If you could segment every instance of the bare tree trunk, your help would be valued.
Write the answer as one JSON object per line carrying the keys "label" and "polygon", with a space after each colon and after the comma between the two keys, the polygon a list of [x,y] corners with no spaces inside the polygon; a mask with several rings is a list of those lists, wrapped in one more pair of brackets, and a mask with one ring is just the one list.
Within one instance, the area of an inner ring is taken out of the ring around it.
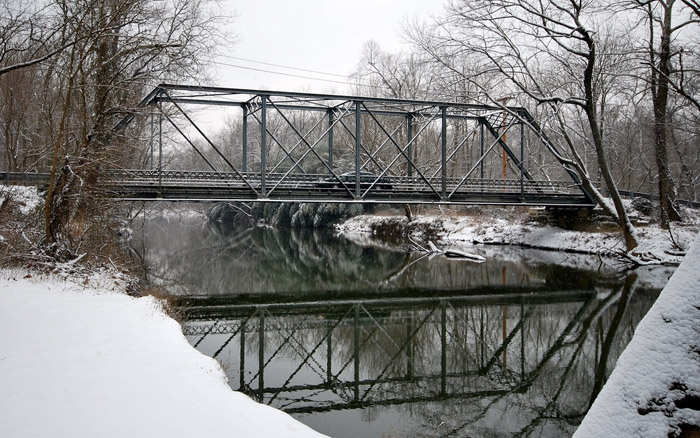
{"label": "bare tree trunk", "polygon": [[[64,147],[64,140],[67,120],[70,113],[72,93],[75,77],[75,72],[71,72],[68,82],[65,98],[62,107],[61,119],[53,146],[51,166],[48,188],[44,206],[45,220],[45,238],[48,245],[56,242],[62,226],[59,210],[64,203],[62,189],[64,182],[59,172],[59,158],[64,155],[61,152]],[[75,58],[75,49],[72,49],[70,59],[70,64],[71,68]]]}
{"label": "bare tree trunk", "polygon": [[585,109],[588,120],[600,170],[604,180],[610,192],[610,196],[618,216],[620,226],[623,232],[627,251],[631,251],[638,246],[634,228],[630,221],[607,162],[603,145],[603,137],[600,129],[593,92],[593,76],[596,59],[596,52],[595,43],[586,29],[582,27],[578,30],[583,34],[589,49],[586,68],[584,74],[584,85],[586,102]]}
{"label": "bare tree trunk", "polygon": [[650,25],[650,40],[651,82],[652,100],[654,112],[654,125],[655,157],[658,173],[658,183],[660,203],[660,221],[662,228],[668,229],[670,221],[681,221],[681,215],[674,204],[675,198],[675,189],[668,165],[667,141],[668,125],[668,106],[671,51],[672,11],[675,0],[668,0],[663,6],[663,16],[660,22],[662,32],[658,54],[655,56],[653,45],[653,27],[654,21],[652,17],[651,5],[648,6]]}

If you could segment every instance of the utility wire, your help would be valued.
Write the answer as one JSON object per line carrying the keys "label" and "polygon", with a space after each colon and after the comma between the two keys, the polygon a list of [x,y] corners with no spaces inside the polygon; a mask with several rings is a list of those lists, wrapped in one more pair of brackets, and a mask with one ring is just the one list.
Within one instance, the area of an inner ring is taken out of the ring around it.
{"label": "utility wire", "polygon": [[340,74],[336,73],[331,73],[313,70],[295,67],[272,63],[260,61],[255,60],[246,58],[238,57],[227,55],[220,55],[223,57],[230,59],[248,62],[258,64],[276,67],[304,72],[324,75],[338,77],[346,79],[347,75]]}
{"label": "utility wire", "polygon": [[[277,75],[324,82],[334,83],[351,86],[359,85],[358,84],[345,81],[330,79],[326,79],[296,74],[279,72],[263,69],[235,64],[219,61],[213,61],[214,64],[231,67]],[[385,89],[385,87],[371,84],[365,82],[360,85],[378,89]],[[311,70],[299,69],[294,68],[294,69],[304,71],[309,71]],[[285,67],[289,69],[293,67]],[[345,77],[341,75],[336,76]]]}

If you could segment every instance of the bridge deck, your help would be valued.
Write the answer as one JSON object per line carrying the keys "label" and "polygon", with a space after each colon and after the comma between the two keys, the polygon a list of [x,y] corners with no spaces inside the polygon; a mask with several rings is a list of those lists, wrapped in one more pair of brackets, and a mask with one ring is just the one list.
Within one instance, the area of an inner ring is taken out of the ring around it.
{"label": "bridge deck", "polygon": [[467,179],[447,178],[444,183],[440,177],[424,179],[415,177],[384,177],[370,181],[362,181],[358,190],[356,183],[339,181],[329,175],[309,174],[287,175],[279,173],[265,175],[265,183],[260,173],[230,173],[179,171],[170,171],[159,173],[155,171],[130,171],[111,172],[101,183],[102,188],[114,197],[127,200],[216,201],[306,202],[416,203],[518,205],[592,206],[576,185],[569,182],[552,181]]}

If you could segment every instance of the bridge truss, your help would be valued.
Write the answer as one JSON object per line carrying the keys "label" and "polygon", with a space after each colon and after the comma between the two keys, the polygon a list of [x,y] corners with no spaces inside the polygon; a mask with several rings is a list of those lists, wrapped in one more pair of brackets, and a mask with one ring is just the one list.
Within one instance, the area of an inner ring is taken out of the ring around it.
{"label": "bridge truss", "polygon": [[[596,201],[582,188],[578,175],[566,165],[561,153],[541,132],[525,108],[439,102],[161,84],[142,101],[142,107],[151,109],[151,149],[150,168],[110,170],[105,175],[102,186],[120,198],[138,200],[164,199],[175,200],[225,200],[229,201],[411,203],[594,206]],[[229,131],[234,134],[225,138],[206,131],[193,108],[230,112]],[[177,143],[187,146],[199,161],[189,168],[167,166]],[[134,117],[128,117],[119,126],[127,125]]]}

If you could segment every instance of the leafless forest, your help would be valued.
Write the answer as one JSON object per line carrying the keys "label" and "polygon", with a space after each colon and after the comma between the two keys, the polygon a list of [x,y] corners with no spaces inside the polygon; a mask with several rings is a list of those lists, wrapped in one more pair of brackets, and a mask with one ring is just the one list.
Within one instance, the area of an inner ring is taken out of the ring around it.
{"label": "leafless forest", "polygon": [[[402,29],[412,48],[399,53],[385,52],[376,42],[368,41],[350,79],[355,85],[352,94],[526,107],[539,121],[542,128],[560,147],[585,184],[611,196],[606,206],[625,232],[629,250],[636,245],[633,231],[617,189],[654,194],[659,200],[659,222],[663,226],[682,219],[677,199],[698,200],[697,182],[700,175],[700,3],[696,0],[538,0],[449,0],[439,17],[418,17]],[[133,123],[128,134],[112,132],[118,121],[135,112],[137,103],[159,82],[205,84],[218,47],[236,39],[221,30],[226,18],[216,4],[200,0],[51,0],[44,2],[0,0],[0,170],[51,173],[43,221],[43,241],[46,246],[75,248],[107,211],[106,202],[92,191],[103,169],[147,166],[148,123]],[[237,126],[223,126],[219,138],[236,137]],[[190,156],[185,154],[168,158],[186,167]]]}

